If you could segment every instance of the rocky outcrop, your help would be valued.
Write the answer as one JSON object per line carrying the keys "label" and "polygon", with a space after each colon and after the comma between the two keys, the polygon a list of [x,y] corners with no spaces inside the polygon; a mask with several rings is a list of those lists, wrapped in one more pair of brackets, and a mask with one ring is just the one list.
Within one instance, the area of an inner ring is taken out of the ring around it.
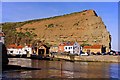
{"label": "rocky outcrop", "polygon": [[[37,34],[37,38],[36,39],[47,42],[47,43],[52,44],[58,44],[63,41],[76,41],[80,44],[92,44],[90,45],[97,44],[104,45],[105,48],[106,46],[107,53],[111,47],[111,38],[110,34],[107,30],[105,25],[101,18],[97,14],[94,10],[84,10],[86,11],[78,12],[77,12],[61,16],[58,16],[44,19],[33,21],[35,20],[30,21],[22,26],[21,27],[22,29],[29,28],[35,28],[35,30],[33,32]],[[19,28],[16,29],[19,31]]]}

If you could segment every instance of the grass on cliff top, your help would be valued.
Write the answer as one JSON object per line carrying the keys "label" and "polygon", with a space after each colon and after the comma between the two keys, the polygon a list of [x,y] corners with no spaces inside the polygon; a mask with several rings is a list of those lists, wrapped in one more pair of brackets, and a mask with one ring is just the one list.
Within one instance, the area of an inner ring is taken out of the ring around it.
{"label": "grass on cliff top", "polygon": [[9,26],[13,26],[17,28],[18,27],[22,26],[28,23],[36,22],[45,20],[54,19],[59,17],[63,17],[69,15],[77,14],[78,13],[82,13],[88,10],[85,10],[80,12],[75,12],[68,14],[67,14],[56,16],[51,17],[47,18],[37,19],[31,20],[20,22],[11,22],[1,23],[0,26],[2,24],[3,27],[9,25]]}

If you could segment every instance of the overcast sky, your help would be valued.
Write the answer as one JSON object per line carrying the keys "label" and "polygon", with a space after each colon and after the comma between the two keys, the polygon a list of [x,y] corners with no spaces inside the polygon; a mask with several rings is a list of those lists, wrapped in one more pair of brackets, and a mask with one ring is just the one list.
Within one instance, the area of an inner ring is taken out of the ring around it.
{"label": "overcast sky", "polygon": [[[99,16],[101,17],[104,23],[107,27],[108,30],[112,36],[112,49],[114,50],[118,50],[118,3],[116,2],[45,2],[47,3],[43,2],[2,2],[2,10],[0,10],[0,13],[2,13],[2,22],[16,22],[30,20],[34,19],[45,18],[55,16],[67,14],[75,12],[77,12],[88,9],[92,9],[95,10],[98,15]],[[1,4],[0,6],[1,8]]]}

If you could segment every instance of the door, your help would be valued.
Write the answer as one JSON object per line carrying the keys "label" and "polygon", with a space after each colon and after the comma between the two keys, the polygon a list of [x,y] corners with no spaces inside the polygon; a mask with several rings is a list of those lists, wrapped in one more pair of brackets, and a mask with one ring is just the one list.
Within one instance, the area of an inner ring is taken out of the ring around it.
{"label": "door", "polygon": [[44,51],[45,53],[44,49],[39,49],[38,51],[38,55],[44,55]]}

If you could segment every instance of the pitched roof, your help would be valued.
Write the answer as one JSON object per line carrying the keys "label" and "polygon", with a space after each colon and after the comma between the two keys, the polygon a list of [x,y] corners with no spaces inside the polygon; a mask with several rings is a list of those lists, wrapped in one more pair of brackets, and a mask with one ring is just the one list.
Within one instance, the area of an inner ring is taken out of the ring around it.
{"label": "pitched roof", "polygon": [[90,46],[85,46],[83,48],[91,49],[90,48],[92,47]]}
{"label": "pitched roof", "polygon": [[7,47],[9,48],[13,48],[20,49],[24,47],[20,45],[18,46],[14,44],[11,44]]}
{"label": "pitched roof", "polygon": [[98,49],[102,48],[102,45],[94,45],[90,47],[93,49]]}
{"label": "pitched roof", "polygon": [[87,49],[98,49],[102,48],[102,45],[93,45],[91,46],[85,46],[82,48]]}
{"label": "pitched roof", "polygon": [[24,46],[19,46],[21,45],[15,47],[18,49],[22,49],[23,47]]}
{"label": "pitched roof", "polygon": [[62,42],[64,43],[60,43],[59,46],[73,46],[74,44],[74,42]]}
{"label": "pitched roof", "polygon": [[5,36],[3,32],[0,32],[0,36]]}
{"label": "pitched roof", "polygon": [[8,45],[8,48],[15,48],[17,46],[15,44],[12,44]]}

